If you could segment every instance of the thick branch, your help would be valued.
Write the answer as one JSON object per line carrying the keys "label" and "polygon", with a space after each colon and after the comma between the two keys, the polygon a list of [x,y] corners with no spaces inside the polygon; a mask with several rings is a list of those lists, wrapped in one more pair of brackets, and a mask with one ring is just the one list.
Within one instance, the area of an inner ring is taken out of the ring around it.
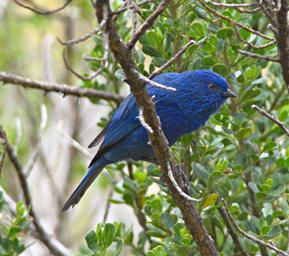
{"label": "thick branch", "polygon": [[123,99],[121,96],[111,93],[103,91],[86,88],[77,88],[69,85],[63,84],[58,84],[53,82],[39,81],[34,80],[16,75],[4,72],[0,72],[0,81],[7,83],[21,86],[27,88],[31,88],[41,90],[47,92],[55,92],[60,93],[64,95],[69,95],[79,97],[97,98],[102,99],[109,101],[114,101],[118,103],[122,101]]}
{"label": "thick branch", "polygon": [[[167,184],[171,195],[182,213],[185,222],[188,229],[193,236],[199,248],[201,255],[218,255],[218,253],[213,242],[204,226],[201,218],[194,204],[180,195],[172,183],[168,175],[168,164],[169,164],[176,179],[176,180],[184,193],[189,194],[189,183],[182,170],[177,167],[168,146],[168,143],[162,130],[160,125],[160,121],[157,115],[152,101],[145,88],[145,83],[138,75],[135,71],[137,69],[132,57],[130,49],[122,42],[120,37],[117,32],[115,21],[111,18],[107,20],[107,24],[104,29],[104,33],[107,33],[109,37],[110,47],[113,54],[118,63],[120,64],[126,76],[126,80],[130,86],[132,92],[135,97],[138,106],[143,108],[143,112],[144,120],[151,128],[153,132],[148,135],[155,154],[161,167],[164,180]],[[110,17],[110,8],[108,0],[96,0],[96,13],[99,23],[106,17]],[[140,31],[144,31],[142,33],[151,26],[153,22],[159,14],[157,14],[149,23],[145,21],[145,24],[151,24]],[[132,48],[138,37],[132,41],[130,48]],[[163,10],[169,1],[167,0],[162,2],[164,5]]]}
{"label": "thick branch", "polygon": [[[6,139],[6,137],[1,137],[0,138],[6,141],[7,149],[7,153],[10,160],[14,166],[18,176],[21,187],[23,191],[24,199],[26,206],[29,210],[29,214],[32,218],[32,221],[39,238],[52,254],[58,256],[72,256],[71,252],[66,247],[53,237],[46,232],[40,223],[38,218],[31,203],[31,197],[28,185],[24,171],[21,165],[18,157],[16,152]],[[1,125],[0,128],[0,136],[1,136],[5,133]]]}
{"label": "thick branch", "polygon": [[287,13],[288,15],[288,1],[286,0],[280,0],[281,4],[280,9],[277,14],[278,29],[277,38],[277,42],[278,50],[280,58],[280,62],[282,69],[283,77],[285,81],[288,91],[289,93],[289,27]]}

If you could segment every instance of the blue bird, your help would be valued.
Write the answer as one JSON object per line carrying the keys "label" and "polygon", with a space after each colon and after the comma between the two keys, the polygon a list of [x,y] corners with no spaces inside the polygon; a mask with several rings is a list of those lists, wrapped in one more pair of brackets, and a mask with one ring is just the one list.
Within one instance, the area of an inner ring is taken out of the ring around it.
{"label": "blue bird", "polygon": [[[166,73],[156,76],[153,80],[161,84],[175,88],[175,91],[167,90],[152,86],[148,83],[146,86],[148,94],[153,98],[158,116],[160,117],[161,125],[165,135],[170,145],[174,144],[181,136],[202,127],[212,114],[215,113],[228,97],[237,97],[230,89],[227,82],[221,75],[209,70],[196,70],[179,73]],[[78,203],[88,188],[106,165],[123,160],[142,160],[150,162],[158,163],[152,148],[148,142],[148,136],[147,132],[138,119],[138,108],[134,96],[130,93],[117,109],[109,123],[91,143],[88,148],[94,147],[102,141],[101,145],[97,153],[92,160],[90,164],[86,175],[67,201],[62,210],[64,211]]]}

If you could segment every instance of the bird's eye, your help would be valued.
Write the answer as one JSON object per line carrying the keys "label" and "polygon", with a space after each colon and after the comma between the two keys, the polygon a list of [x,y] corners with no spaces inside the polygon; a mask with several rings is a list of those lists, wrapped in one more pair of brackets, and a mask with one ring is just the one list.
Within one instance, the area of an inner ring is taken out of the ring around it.
{"label": "bird's eye", "polygon": [[213,84],[209,84],[209,88],[212,90],[216,90],[217,88],[217,86],[216,85],[212,83]]}

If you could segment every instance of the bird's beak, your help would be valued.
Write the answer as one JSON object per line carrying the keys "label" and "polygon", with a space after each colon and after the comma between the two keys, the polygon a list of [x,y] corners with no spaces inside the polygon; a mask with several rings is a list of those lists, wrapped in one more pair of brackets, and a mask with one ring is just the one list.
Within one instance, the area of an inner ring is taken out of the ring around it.
{"label": "bird's beak", "polygon": [[233,97],[234,98],[238,96],[234,93],[234,92],[229,89],[227,89],[223,94],[223,96],[228,97]]}

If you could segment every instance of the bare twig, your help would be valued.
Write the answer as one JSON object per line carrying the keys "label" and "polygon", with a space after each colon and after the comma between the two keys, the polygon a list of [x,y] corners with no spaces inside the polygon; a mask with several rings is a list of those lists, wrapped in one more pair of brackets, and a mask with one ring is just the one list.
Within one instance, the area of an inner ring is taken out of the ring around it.
{"label": "bare twig", "polygon": [[256,49],[263,49],[271,46],[275,44],[276,44],[276,40],[270,42],[263,45],[255,45],[243,39],[240,34],[237,28],[235,26],[234,29],[236,33],[237,37],[240,41],[245,43],[250,47]]}
{"label": "bare twig", "polygon": [[60,42],[58,43],[60,43],[65,46],[71,46],[75,44],[78,44],[87,40],[96,34],[100,31],[100,28],[95,28],[94,30],[85,34],[78,38],[69,40],[68,41],[64,41],[59,38],[56,39]]}
{"label": "bare twig", "polygon": [[199,202],[203,199],[199,198],[201,199],[194,198],[185,193],[180,187],[175,179],[170,166],[168,162],[168,175],[171,181],[175,188],[182,197],[188,201],[197,202]]}
{"label": "bare twig", "polygon": [[207,1],[205,2],[215,6],[222,7],[255,7],[259,5],[258,3],[237,3],[239,4],[233,3],[222,3],[210,1]]}
{"label": "bare twig", "polygon": [[164,85],[163,85],[152,80],[144,76],[140,73],[136,71],[135,72],[139,78],[141,80],[145,82],[150,84],[151,85],[159,88],[168,90],[172,91],[176,91],[176,88]]}
{"label": "bare twig", "polygon": [[236,7],[234,9],[239,12],[242,13],[255,13],[260,11],[262,9],[259,7],[252,9],[248,9]]}
{"label": "bare twig", "polygon": [[271,41],[275,41],[275,39],[260,32],[256,30],[252,29],[252,28],[240,23],[231,18],[220,13],[210,7],[204,2],[201,0],[200,1],[201,5],[209,11],[214,14],[220,18],[229,22],[233,25],[244,29],[258,36]]}
{"label": "bare twig", "polygon": [[242,50],[238,50],[239,53],[248,57],[254,58],[267,61],[278,62],[281,60],[277,57],[264,56],[259,54],[254,53],[247,51]]}
{"label": "bare twig", "polygon": [[153,133],[153,129],[145,122],[143,114],[143,107],[139,107],[139,114],[138,118],[143,127],[150,133]]}
{"label": "bare twig", "polygon": [[68,249],[61,243],[52,236],[46,232],[40,222],[32,206],[31,201],[31,197],[28,185],[25,174],[16,152],[4,136],[1,137],[4,133],[2,126],[0,126],[0,139],[6,140],[7,150],[7,154],[17,173],[21,187],[23,191],[24,199],[26,206],[29,210],[29,215],[32,217],[32,221],[34,225],[39,238],[43,243],[49,250],[53,255],[62,256],[70,256],[72,255],[69,249]]}
{"label": "bare twig", "polygon": [[52,10],[43,10],[39,8],[32,7],[21,2],[22,1],[17,0],[13,0],[16,4],[22,7],[31,11],[40,15],[52,15],[56,13],[61,11],[67,7],[73,0],[68,0],[60,7],[56,9]]}
{"label": "bare twig", "polygon": [[6,83],[18,85],[22,86],[26,88],[31,88],[41,90],[47,92],[56,92],[60,93],[64,95],[70,95],[74,96],[79,97],[98,98],[110,101],[114,101],[118,103],[122,101],[123,97],[112,93],[86,88],[77,88],[69,85],[63,84],[58,84],[53,82],[39,81],[34,80],[16,75],[4,72],[0,72],[0,81]]}
{"label": "bare twig", "polygon": [[155,21],[159,16],[165,9],[169,3],[171,1],[169,0],[163,0],[160,4],[154,11],[146,20],[138,29],[134,34],[133,36],[127,44],[128,49],[132,49],[140,37],[152,26]]}
{"label": "bare twig", "polygon": [[256,110],[262,115],[267,118],[271,120],[281,128],[285,133],[289,138],[289,130],[285,125],[284,123],[280,121],[276,118],[268,113],[264,110],[255,105],[252,105],[252,108]]}
{"label": "bare twig", "polygon": [[218,211],[219,209],[220,214],[222,217],[227,228],[227,230],[234,242],[234,244],[238,249],[243,256],[248,256],[248,254],[244,248],[242,246],[239,239],[237,234],[235,232],[231,224],[229,217],[227,213],[223,208],[224,207],[219,207]]}
{"label": "bare twig", "polygon": [[111,204],[110,199],[112,196],[114,192],[114,188],[113,186],[109,192],[107,199],[105,210],[103,218],[103,221],[101,222],[106,223],[110,208]]}
{"label": "bare twig", "polygon": [[[130,7],[125,4],[124,6],[117,10],[113,12],[111,12],[112,17],[113,16],[116,16],[126,11],[126,10]],[[151,2],[153,2],[153,0],[146,0],[142,2],[137,5],[138,7],[142,7],[141,6]]]}
{"label": "bare twig", "polygon": [[7,139],[5,131],[2,129],[0,129],[0,142],[3,146],[3,151],[1,155],[0,164],[0,176],[1,178],[2,170],[3,166],[6,153],[7,149]]}
{"label": "bare twig", "polygon": [[[101,74],[101,73],[107,65],[108,64],[109,50],[109,44],[108,40],[107,35],[103,35],[103,40],[104,54],[102,58],[101,59],[101,64],[99,68],[97,70],[87,77],[80,74],[73,69],[70,65],[67,59],[66,54],[66,48],[64,48],[63,53],[63,58],[65,66],[70,72],[80,79],[85,81],[89,81],[96,78],[97,76]],[[102,29],[105,24],[105,23],[103,20],[100,25],[100,29]]]}
{"label": "bare twig", "polygon": [[[13,216],[17,216],[17,208],[16,204],[12,198],[8,195],[4,189],[0,186],[0,193],[2,193],[3,197],[3,198],[9,209],[13,215]],[[2,136],[1,134],[0,137]]]}
{"label": "bare twig", "polygon": [[61,138],[63,138],[67,140],[71,145],[85,156],[89,158],[93,157],[92,156],[88,150],[78,142],[70,136],[62,129],[61,125],[58,126],[58,131],[60,132],[61,136]]}
{"label": "bare twig", "polygon": [[246,232],[240,228],[234,220],[228,209],[227,202],[226,204],[225,200],[221,200],[224,204],[224,209],[228,216],[230,221],[238,232],[248,239],[259,245],[266,247],[269,249],[270,249],[283,256],[288,256],[288,254],[286,252],[279,249],[271,242],[269,243],[267,243]]}
{"label": "bare twig", "polygon": [[190,40],[187,44],[184,45],[182,49],[178,52],[169,60],[157,70],[153,72],[150,76],[150,79],[159,74],[169,67],[170,66],[182,56],[191,45],[195,44],[195,42],[194,40]]}
{"label": "bare twig", "polygon": [[38,145],[36,145],[36,146],[32,153],[24,172],[26,177],[30,177],[29,176],[31,173],[36,163],[40,153],[40,143],[41,143],[40,141]]}

